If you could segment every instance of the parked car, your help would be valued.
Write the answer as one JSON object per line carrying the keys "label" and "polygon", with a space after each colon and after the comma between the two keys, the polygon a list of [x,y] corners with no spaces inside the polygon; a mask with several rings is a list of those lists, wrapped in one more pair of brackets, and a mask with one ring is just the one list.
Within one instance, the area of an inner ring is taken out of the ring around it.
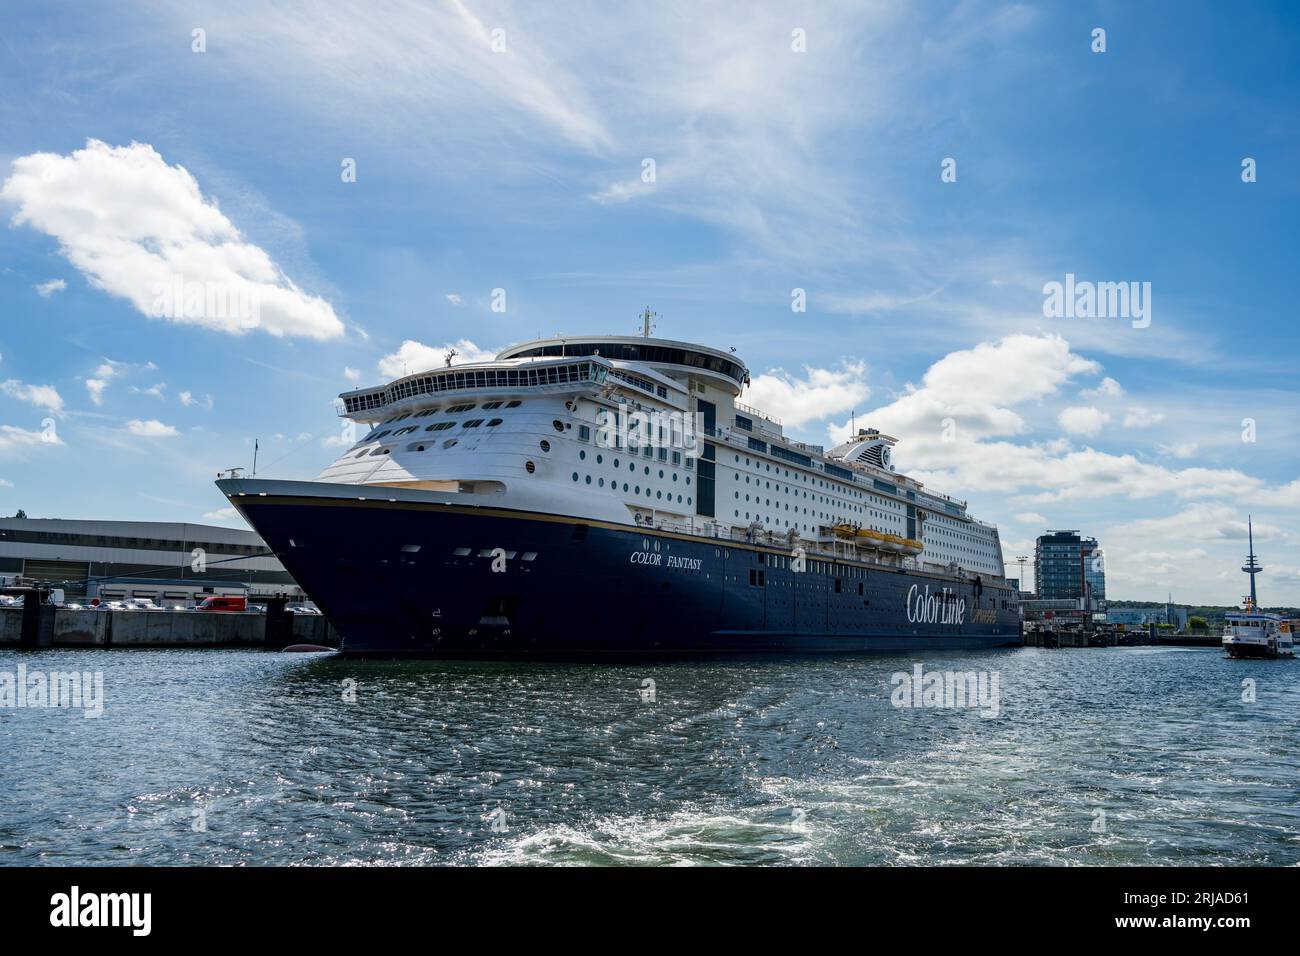
{"label": "parked car", "polygon": [[287,610],[291,613],[295,614],[314,615],[318,615],[322,613],[314,604],[304,603],[306,604],[288,605]]}
{"label": "parked car", "polygon": [[163,609],[151,599],[143,598],[134,598],[124,603],[125,608],[129,610],[160,611]]}
{"label": "parked car", "polygon": [[248,610],[247,599],[241,596],[214,596],[206,597],[195,609],[199,611],[234,612],[243,612]]}

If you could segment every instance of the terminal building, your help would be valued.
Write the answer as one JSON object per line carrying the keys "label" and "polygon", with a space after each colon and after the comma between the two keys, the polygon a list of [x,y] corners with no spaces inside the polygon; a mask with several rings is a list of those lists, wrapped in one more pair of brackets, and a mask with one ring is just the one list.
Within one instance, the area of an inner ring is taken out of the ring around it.
{"label": "terminal building", "polygon": [[303,593],[259,536],[252,531],[187,523],[13,518],[0,518],[0,577],[12,583],[45,583],[64,590],[66,601],[111,600],[150,598],[162,606],[190,602],[213,594],[255,597],[282,594],[301,599]]}

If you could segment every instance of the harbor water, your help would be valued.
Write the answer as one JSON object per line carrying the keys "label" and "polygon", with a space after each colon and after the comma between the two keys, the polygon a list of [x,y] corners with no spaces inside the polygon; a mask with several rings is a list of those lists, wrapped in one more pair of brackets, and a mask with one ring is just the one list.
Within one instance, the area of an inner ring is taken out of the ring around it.
{"label": "harbor water", "polygon": [[[1024,648],[976,653],[596,665],[582,664],[348,661],[329,656],[238,650],[65,650],[0,652],[0,676],[73,671],[102,675],[102,714],[70,707],[0,706],[0,863],[208,865],[438,864],[1154,864],[1295,865],[1300,855],[1300,661],[1230,661],[1213,649],[1133,648],[1046,650]],[[925,672],[977,672],[997,691],[996,707],[895,706],[922,701],[898,690],[919,663]]]}

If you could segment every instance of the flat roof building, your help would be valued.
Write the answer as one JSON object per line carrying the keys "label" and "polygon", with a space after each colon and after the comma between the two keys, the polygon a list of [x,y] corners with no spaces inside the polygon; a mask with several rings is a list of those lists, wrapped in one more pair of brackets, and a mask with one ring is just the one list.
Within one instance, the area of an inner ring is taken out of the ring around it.
{"label": "flat roof building", "polygon": [[150,598],[161,604],[188,601],[209,594],[287,594],[298,598],[303,592],[257,534],[249,530],[185,523],[19,518],[0,518],[0,575],[47,583],[63,589],[68,600]]}
{"label": "flat roof building", "polygon": [[1037,598],[1044,600],[1090,599],[1093,603],[1105,601],[1105,572],[1102,552],[1096,538],[1084,538],[1075,530],[1048,531],[1037,539],[1035,551],[1035,579]]}

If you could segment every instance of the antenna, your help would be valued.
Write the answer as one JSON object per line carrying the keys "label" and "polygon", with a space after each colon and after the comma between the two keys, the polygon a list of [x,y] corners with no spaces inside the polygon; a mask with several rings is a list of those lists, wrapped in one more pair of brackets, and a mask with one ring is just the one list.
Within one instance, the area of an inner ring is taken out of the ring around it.
{"label": "antenna", "polygon": [[446,367],[451,367],[453,358],[459,354],[455,348],[451,348],[444,357]]}
{"label": "antenna", "polygon": [[1255,575],[1264,570],[1257,560],[1253,548],[1253,528],[1252,517],[1248,514],[1248,535],[1249,549],[1246,561],[1241,570],[1250,576],[1250,601],[1252,610],[1257,609],[1257,599]]}
{"label": "antenna", "polygon": [[659,314],[654,312],[647,306],[639,317],[642,321],[642,333],[643,337],[649,338],[655,327],[652,323],[652,319],[657,318]]}
{"label": "antenna", "polygon": [[252,474],[255,477],[257,470],[257,461],[259,446],[259,440],[255,437],[255,444],[253,461]]}

